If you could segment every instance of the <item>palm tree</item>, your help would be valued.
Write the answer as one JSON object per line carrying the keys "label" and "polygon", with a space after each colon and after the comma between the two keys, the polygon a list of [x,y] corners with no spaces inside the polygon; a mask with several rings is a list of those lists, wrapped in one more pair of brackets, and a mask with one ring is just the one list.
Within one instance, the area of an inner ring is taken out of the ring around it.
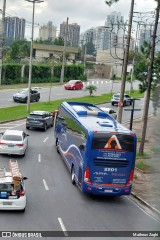
{"label": "palm tree", "polygon": [[87,86],[86,86],[85,90],[88,90],[90,95],[91,97],[92,95],[94,90],[95,92],[97,89],[98,88],[94,85],[89,85]]}

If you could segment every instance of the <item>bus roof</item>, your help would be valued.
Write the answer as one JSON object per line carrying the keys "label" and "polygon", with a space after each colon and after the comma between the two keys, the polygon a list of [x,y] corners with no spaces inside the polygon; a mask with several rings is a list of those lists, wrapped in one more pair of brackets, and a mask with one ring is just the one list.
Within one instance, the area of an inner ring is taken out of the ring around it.
{"label": "bus roof", "polygon": [[91,131],[110,132],[115,132],[131,133],[131,131],[119,123],[113,118],[95,105],[94,104],[79,102],[64,102],[60,104],[71,113],[70,114],[74,115],[74,118],[82,124],[87,131]]}

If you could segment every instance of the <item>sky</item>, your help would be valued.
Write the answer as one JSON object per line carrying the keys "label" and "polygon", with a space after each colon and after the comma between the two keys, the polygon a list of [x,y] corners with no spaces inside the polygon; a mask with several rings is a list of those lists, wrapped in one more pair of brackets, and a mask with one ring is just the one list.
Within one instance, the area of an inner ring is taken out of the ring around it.
{"label": "sky", "polygon": [[[131,2],[131,0],[119,0],[119,2],[114,4],[110,7],[105,4],[105,0],[44,0],[44,2],[36,4],[35,9],[35,18],[34,35],[34,39],[38,38],[38,34],[39,28],[43,25],[45,25],[48,21],[52,21],[53,25],[57,26],[58,31],[61,23],[69,18],[69,23],[75,23],[79,24],[81,28],[80,33],[82,33],[88,29],[99,26],[104,26],[108,14],[112,13],[114,11],[120,12],[126,21],[127,19],[128,21]],[[33,8],[33,4],[25,0],[6,0],[6,16],[15,16],[26,19],[27,23],[26,26],[26,30],[25,37],[30,40],[31,36],[31,27]],[[134,11],[143,12],[154,11],[156,5],[155,0],[135,0]],[[3,0],[0,0],[0,9],[3,9]]]}

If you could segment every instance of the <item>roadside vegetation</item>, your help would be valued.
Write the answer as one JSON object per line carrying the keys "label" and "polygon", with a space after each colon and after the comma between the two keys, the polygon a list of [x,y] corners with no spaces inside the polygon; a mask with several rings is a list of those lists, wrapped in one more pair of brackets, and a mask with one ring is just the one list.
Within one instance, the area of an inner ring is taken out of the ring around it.
{"label": "roadside vegetation", "polygon": [[[110,102],[110,101],[112,94],[110,93],[106,94],[103,94],[99,96],[95,96],[89,97],[91,96],[86,96],[79,98],[74,98],[58,100],[53,101],[49,102],[45,102],[31,103],[30,105],[30,109],[31,111],[36,110],[44,110],[52,112],[53,111],[56,109],[58,109],[60,103],[64,101],[69,101],[86,102],[96,104],[100,104],[108,102]],[[20,105],[12,107],[4,108],[0,108],[0,122],[2,122],[24,118],[28,116],[26,104],[20,104]],[[143,97],[143,93],[141,93],[137,90],[136,90],[130,95],[135,98],[142,97]],[[128,93],[128,92],[129,91],[125,92]]]}

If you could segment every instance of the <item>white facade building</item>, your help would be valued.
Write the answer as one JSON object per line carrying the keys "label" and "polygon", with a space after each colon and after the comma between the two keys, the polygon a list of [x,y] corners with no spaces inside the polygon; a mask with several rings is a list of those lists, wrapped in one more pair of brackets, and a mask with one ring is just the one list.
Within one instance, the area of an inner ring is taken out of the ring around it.
{"label": "white facade building", "polygon": [[57,37],[56,36],[57,27],[53,25],[51,21],[50,20],[47,24],[42,26],[39,30],[39,39],[43,41],[48,40],[55,41],[53,40]]}

